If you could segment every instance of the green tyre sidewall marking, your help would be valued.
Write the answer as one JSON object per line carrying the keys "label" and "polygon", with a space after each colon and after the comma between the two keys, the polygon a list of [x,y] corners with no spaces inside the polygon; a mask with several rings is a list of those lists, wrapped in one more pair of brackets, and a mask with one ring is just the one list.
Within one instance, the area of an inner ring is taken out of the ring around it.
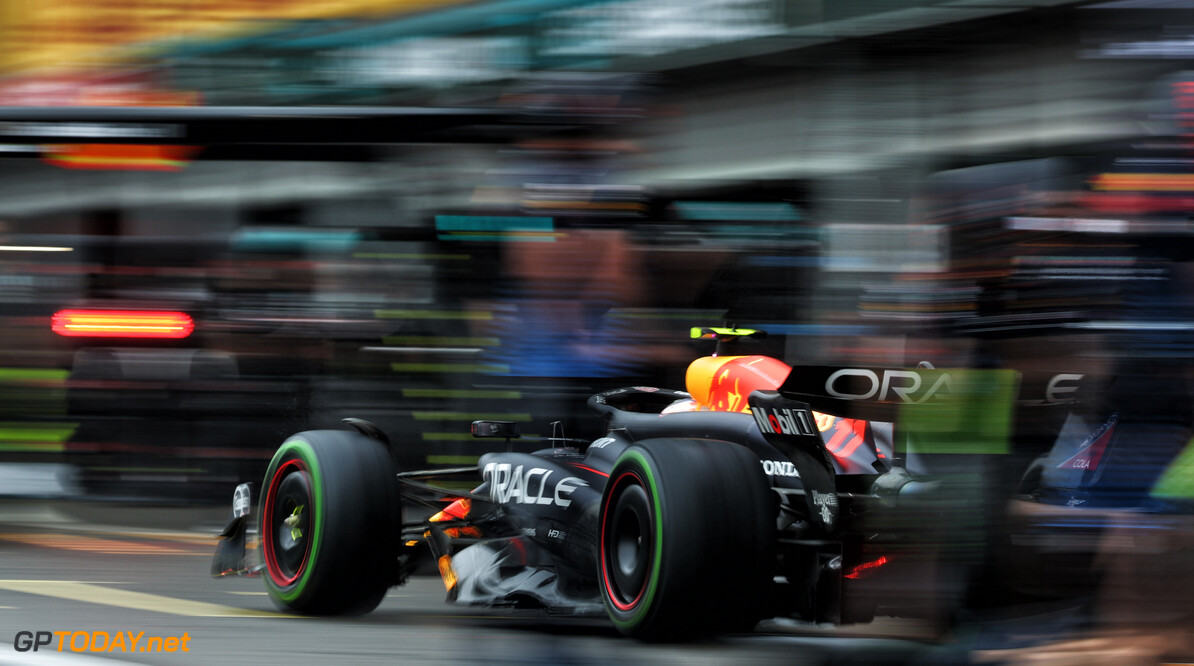
{"label": "green tyre sidewall marking", "polygon": [[654,519],[655,542],[652,553],[650,580],[642,598],[630,615],[624,619],[618,617],[619,612],[606,600],[608,615],[616,626],[622,629],[631,629],[641,623],[652,610],[652,604],[660,583],[660,574],[663,555],[663,526],[660,494],[652,463],[640,450],[631,449],[624,452],[614,467],[620,466],[624,460],[630,459],[635,461],[646,479],[651,496]]}
{"label": "green tyre sidewall marking", "polygon": [[[315,452],[309,443],[301,438],[286,440],[274,455],[266,473],[266,483],[272,483],[274,474],[287,455],[292,453],[306,465],[311,479],[313,509],[312,514],[313,534],[308,557],[301,576],[295,583],[288,587],[280,587],[273,581],[267,570],[265,577],[266,586],[270,594],[289,605],[301,597],[307,589],[317,562],[321,543],[324,523],[324,495],[326,491]],[[263,501],[262,511],[263,515],[258,524],[265,526],[270,517],[264,515],[265,506]],[[267,485],[267,494],[271,489]]]}

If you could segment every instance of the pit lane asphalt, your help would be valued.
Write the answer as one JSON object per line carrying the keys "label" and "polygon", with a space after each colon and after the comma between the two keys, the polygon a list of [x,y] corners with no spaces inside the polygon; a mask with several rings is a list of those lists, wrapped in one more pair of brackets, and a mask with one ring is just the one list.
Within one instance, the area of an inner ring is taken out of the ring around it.
{"label": "pit lane asphalt", "polygon": [[[502,611],[454,607],[444,603],[444,591],[438,577],[418,577],[392,590],[376,612],[356,618],[293,618],[277,611],[266,596],[260,578],[210,578],[208,572],[215,534],[226,510],[221,507],[151,507],[27,500],[0,502],[0,664],[76,665],[126,663],[157,664],[235,663],[303,665],[335,663],[356,664],[691,664],[966,664],[968,654],[957,647],[917,641],[900,628],[842,631],[797,624],[766,624],[750,635],[732,636],[693,645],[647,645],[621,637],[605,619],[550,616],[537,611]],[[188,652],[154,653],[46,651],[17,652],[13,644],[20,631],[144,632],[145,637],[189,636]]]}

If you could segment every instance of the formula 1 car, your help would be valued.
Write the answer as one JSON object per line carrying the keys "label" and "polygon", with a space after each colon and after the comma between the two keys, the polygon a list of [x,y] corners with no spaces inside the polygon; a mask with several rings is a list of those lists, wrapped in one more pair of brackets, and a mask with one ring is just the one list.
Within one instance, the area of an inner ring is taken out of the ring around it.
{"label": "formula 1 car", "polygon": [[[259,502],[259,550],[246,548],[254,488],[244,483],[235,492],[232,517],[213,560],[212,575],[260,574],[274,603],[287,611],[311,614],[353,614],[375,609],[389,587],[403,583],[430,556],[439,568],[450,603],[545,608],[560,613],[604,613],[623,634],[646,640],[670,640],[752,629],[760,619],[785,616],[832,623],[868,621],[883,603],[863,585],[890,570],[889,580],[920,581],[899,565],[925,561],[920,548],[907,546],[909,532],[923,527],[879,519],[902,499],[932,490],[935,481],[918,477],[896,458],[891,423],[895,407],[939,398],[958,385],[957,376],[930,369],[887,371],[859,368],[791,367],[769,356],[726,354],[728,345],[763,334],[744,328],[693,329],[693,336],[717,339],[720,353],[695,360],[686,371],[686,391],[644,387],[619,388],[592,395],[587,404],[605,423],[605,436],[583,443],[556,436],[534,454],[500,451],[482,455],[476,467],[404,472],[396,469],[386,435],[367,421],[346,419],[351,429],[306,431],[286,439],[269,464]],[[508,440],[520,436],[513,422],[475,421],[473,436]],[[447,490],[437,480],[476,478],[471,492]]]}

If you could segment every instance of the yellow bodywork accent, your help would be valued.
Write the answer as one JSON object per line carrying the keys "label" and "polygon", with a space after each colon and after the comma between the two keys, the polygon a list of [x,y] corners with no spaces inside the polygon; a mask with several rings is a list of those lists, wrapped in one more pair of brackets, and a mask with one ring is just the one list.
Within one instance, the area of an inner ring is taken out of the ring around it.
{"label": "yellow bodywork accent", "polygon": [[710,393],[714,378],[727,362],[743,357],[739,356],[709,356],[698,358],[691,362],[686,372],[685,383],[688,392],[696,402],[702,405],[708,405],[710,400]]}
{"label": "yellow bodywork accent", "polygon": [[442,580],[443,580],[446,590],[450,590],[456,586],[457,582],[456,576],[451,565],[451,558],[447,555],[443,555],[438,560],[438,565]]}

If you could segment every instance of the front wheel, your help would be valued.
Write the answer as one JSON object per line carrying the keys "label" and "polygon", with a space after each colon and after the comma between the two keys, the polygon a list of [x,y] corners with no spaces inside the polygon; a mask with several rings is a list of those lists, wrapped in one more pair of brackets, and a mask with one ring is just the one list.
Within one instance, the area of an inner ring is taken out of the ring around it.
{"label": "front wheel", "polygon": [[640,442],[620,455],[603,494],[600,528],[599,575],[603,599],[610,618],[622,633],[646,640],[681,640],[747,627],[760,617],[774,566],[776,504],[756,455],[740,445],[714,440],[659,439]]}
{"label": "front wheel", "polygon": [[401,525],[401,504],[394,463],[382,444],[355,432],[325,430],[302,432],[286,440],[274,455],[266,472],[260,522],[262,560],[265,564],[265,584],[272,601],[282,609],[310,614],[366,613],[378,605],[393,580]]}

